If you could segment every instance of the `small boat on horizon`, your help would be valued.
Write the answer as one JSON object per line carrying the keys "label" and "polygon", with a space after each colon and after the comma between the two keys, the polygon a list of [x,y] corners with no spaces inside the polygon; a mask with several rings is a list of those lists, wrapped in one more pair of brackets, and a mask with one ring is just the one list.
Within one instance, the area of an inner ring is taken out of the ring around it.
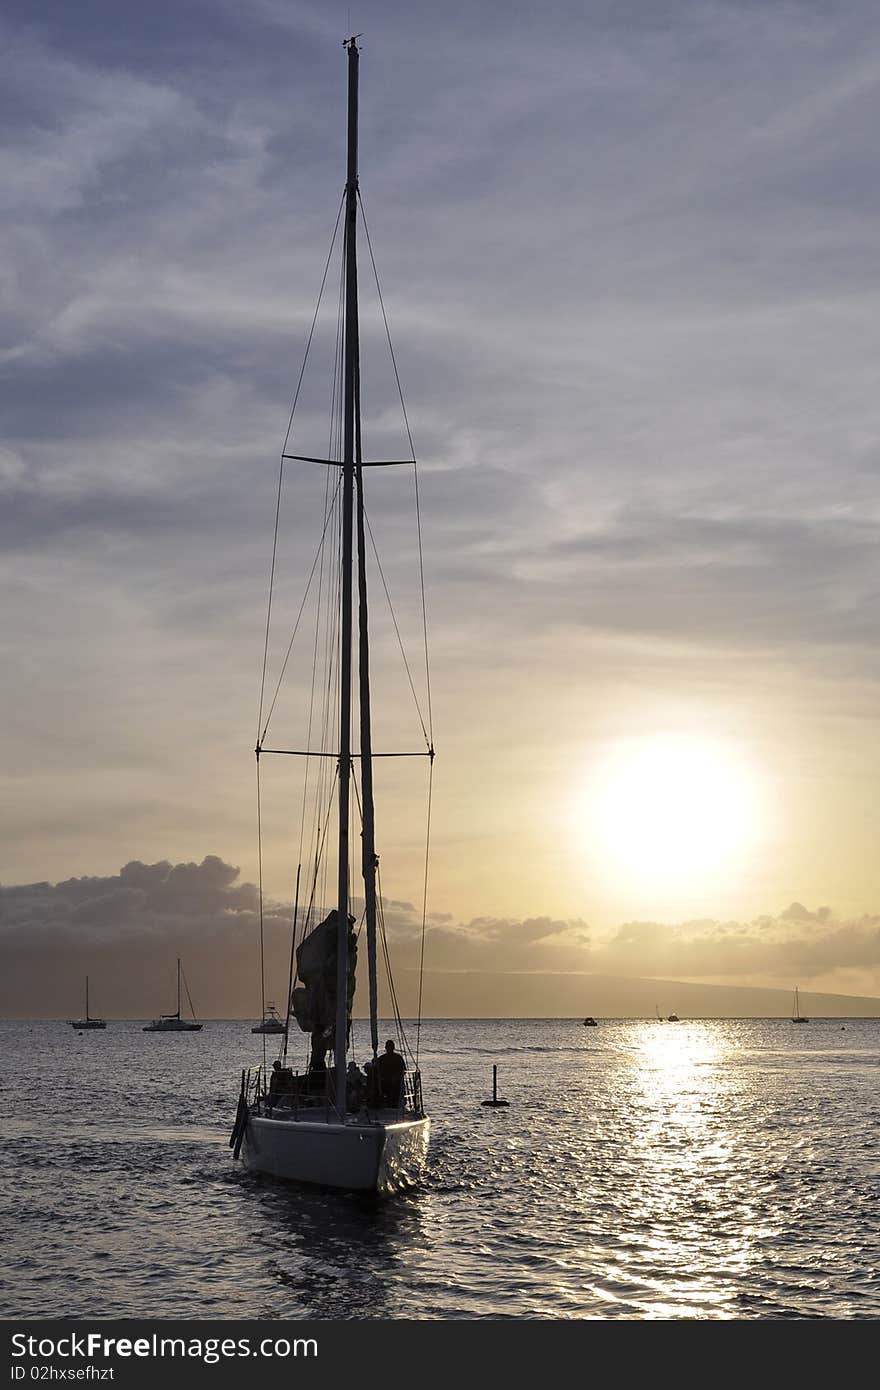
{"label": "small boat on horizon", "polygon": [[588,1027],[593,1027],[597,1026],[597,1020],[591,1016],[586,1016],[583,1021],[583,1026]]}
{"label": "small boat on horizon", "polygon": [[102,1018],[94,1018],[90,1016],[89,1009],[89,978],[87,974],[85,978],[85,997],[86,1009],[84,1018],[77,1020],[68,1020],[68,1024],[78,1030],[102,1030],[106,1028],[106,1021]]}
{"label": "small boat on horizon", "polygon": [[181,1018],[181,960],[177,957],[177,1009],[175,1013],[162,1015],[143,1028],[144,1032],[190,1032],[201,1031],[203,1024],[197,1021],[186,979],[184,975],[184,987],[192,1016],[191,1020]]}
{"label": "small boat on horizon", "polygon": [[799,995],[798,987],[795,987],[791,1021],[794,1023],[803,1024],[810,1022],[808,1018],[800,1014]]}
{"label": "small boat on horizon", "polygon": [[267,1003],[262,1022],[251,1028],[252,1034],[284,1034],[286,1030],[286,1025],[273,1003]]}

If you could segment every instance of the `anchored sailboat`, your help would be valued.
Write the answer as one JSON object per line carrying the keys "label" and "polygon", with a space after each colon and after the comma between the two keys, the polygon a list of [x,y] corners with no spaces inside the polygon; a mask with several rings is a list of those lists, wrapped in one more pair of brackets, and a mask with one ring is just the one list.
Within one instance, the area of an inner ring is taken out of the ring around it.
{"label": "anchored sailboat", "polygon": [[186,979],[183,977],[186,994],[192,1016],[189,1020],[181,1017],[181,960],[177,958],[177,1008],[175,1013],[163,1015],[142,1029],[146,1032],[191,1032],[200,1031],[203,1027],[202,1023],[197,1021]]}
{"label": "anchored sailboat", "polygon": [[[348,130],[342,273],[337,362],[341,391],[333,380],[330,447],[325,460],[282,451],[279,502],[284,459],[329,465],[323,530],[316,560],[320,573],[315,628],[315,654],[322,634],[324,667],[312,671],[312,700],[325,701],[313,723],[322,730],[318,750],[311,749],[313,703],[309,705],[309,731],[305,751],[265,746],[274,700],[264,723],[262,697],[256,751],[259,808],[261,754],[282,753],[304,757],[303,821],[309,792],[314,850],[308,850],[297,871],[285,1036],[280,1056],[269,1069],[265,1058],[255,1072],[242,1073],[238,1109],[229,1145],[249,1168],[282,1178],[340,1188],[389,1192],[410,1185],[423,1170],[431,1125],[423,1107],[418,1059],[418,1023],[413,1050],[398,1012],[385,937],[375,838],[372,758],[398,755],[372,750],[367,600],[366,535],[373,536],[364,509],[364,468],[381,465],[364,462],[361,445],[360,358],[356,235],[360,202],[358,182],[358,48],[355,38],[346,41],[348,64]],[[351,1018],[360,925],[366,938],[371,1054],[362,1071],[351,1055]],[[387,967],[398,1036],[379,1049],[377,933]],[[361,924],[356,920],[350,882],[350,823],[356,808],[360,813],[364,904]],[[321,909],[331,814],[335,800],[336,906]],[[354,598],[355,566],[357,590],[357,697],[360,751],[352,751]],[[291,1020],[308,1039],[308,1060],[297,1073],[289,1064]],[[422,721],[429,770],[428,819],[430,825],[430,775],[434,754],[429,717]],[[262,856],[261,848],[260,940],[263,975]],[[415,455],[402,461],[415,468]],[[334,722],[339,744],[332,746]]]}
{"label": "anchored sailboat", "polygon": [[86,1009],[84,1018],[77,1020],[67,1020],[76,1030],[95,1029],[106,1029],[106,1023],[104,1019],[91,1017],[89,1011],[89,977],[86,975],[85,988],[85,997]]}
{"label": "anchored sailboat", "polygon": [[804,1024],[809,1022],[808,1018],[800,1014],[799,995],[798,987],[795,987],[791,1021],[798,1024]]}

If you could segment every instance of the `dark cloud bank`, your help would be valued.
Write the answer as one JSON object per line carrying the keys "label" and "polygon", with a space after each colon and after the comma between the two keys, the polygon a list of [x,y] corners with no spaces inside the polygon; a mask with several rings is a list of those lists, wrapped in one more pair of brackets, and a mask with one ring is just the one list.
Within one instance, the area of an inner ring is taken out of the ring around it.
{"label": "dark cloud bank", "polygon": [[[785,1015],[790,1005],[789,979],[808,989],[811,980],[827,981],[833,971],[856,972],[866,979],[880,966],[880,916],[841,922],[826,907],[814,912],[796,902],[779,915],[745,923],[708,920],[674,925],[632,921],[599,938],[582,922],[543,917],[520,920],[481,918],[460,924],[439,913],[428,919],[424,1013],[428,1016],[505,1016],[652,1015],[656,1005],[684,1014],[716,1016]],[[93,1008],[108,1017],[144,1017],[173,1007],[176,956],[183,957],[197,1010],[204,1017],[252,1016],[259,1013],[259,901],[254,884],[239,882],[239,870],[214,855],[199,863],[128,862],[117,875],[0,887],[0,1013],[15,1017],[66,1017],[81,1008],[84,975],[90,974]],[[403,1012],[414,1013],[421,926],[419,912],[408,902],[386,903],[386,928],[393,947],[396,982]],[[283,1002],[289,950],[290,904],[264,903],[267,996]],[[812,1014],[879,1014],[880,998],[846,995],[844,974],[840,993],[803,992],[802,1001]],[[751,988],[755,976],[780,981],[781,989]],[[359,993],[355,1010],[362,1013],[365,1001]]]}

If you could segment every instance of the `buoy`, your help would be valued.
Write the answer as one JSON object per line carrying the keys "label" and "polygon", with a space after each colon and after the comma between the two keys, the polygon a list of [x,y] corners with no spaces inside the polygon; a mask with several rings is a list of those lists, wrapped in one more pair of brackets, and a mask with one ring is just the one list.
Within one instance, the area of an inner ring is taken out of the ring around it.
{"label": "buoy", "polygon": [[493,1064],[493,1098],[485,1100],[480,1104],[485,1107],[508,1107],[509,1101],[502,1099],[498,1100],[497,1091],[497,1065]]}

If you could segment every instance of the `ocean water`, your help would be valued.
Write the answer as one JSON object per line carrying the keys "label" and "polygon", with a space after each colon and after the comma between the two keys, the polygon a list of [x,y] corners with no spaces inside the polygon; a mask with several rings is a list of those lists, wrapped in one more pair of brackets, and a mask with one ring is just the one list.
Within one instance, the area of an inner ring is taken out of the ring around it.
{"label": "ocean water", "polygon": [[[877,1318],[880,1308],[880,1019],[825,1019],[797,1028],[787,1020],[605,1021],[555,1020],[428,1021],[422,1025],[421,1064],[433,1129],[429,1172],[418,1191],[387,1199],[301,1189],[243,1171],[228,1147],[241,1067],[258,1062],[263,1045],[245,1022],[209,1021],[198,1035],[149,1035],[135,1022],[110,1023],[106,1031],[79,1034],[63,1023],[0,1023],[3,1060],[0,1219],[4,1232],[0,1313],[8,1317],[505,1318]],[[493,1062],[509,1109],[488,1110]]]}

